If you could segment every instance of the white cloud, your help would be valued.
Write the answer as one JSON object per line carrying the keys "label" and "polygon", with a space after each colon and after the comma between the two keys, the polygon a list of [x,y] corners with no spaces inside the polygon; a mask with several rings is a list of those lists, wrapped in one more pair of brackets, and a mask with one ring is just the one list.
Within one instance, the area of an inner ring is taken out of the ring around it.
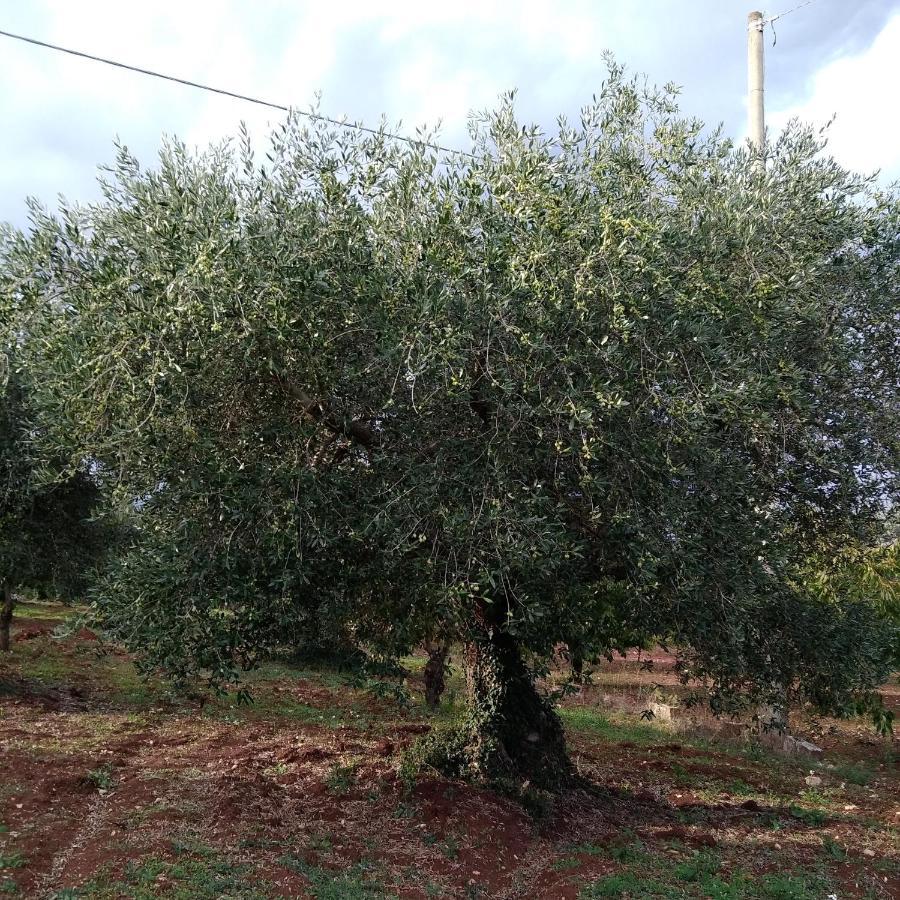
{"label": "white cloud", "polygon": [[895,15],[887,23],[867,50],[857,55],[839,58],[817,70],[812,78],[808,98],[797,105],[775,111],[768,117],[771,130],[778,132],[794,117],[818,125],[823,125],[834,115],[836,119],[828,131],[828,151],[849,168],[866,173],[880,169],[886,182],[900,177],[900,123],[895,96],[900,72],[900,15]]}
{"label": "white cloud", "polygon": [[[442,143],[465,147],[467,113],[493,105],[501,92],[516,86],[521,116],[552,126],[557,113],[575,114],[604,78],[603,50],[611,49],[619,58],[659,83],[672,80],[685,85],[684,108],[690,113],[740,129],[743,120],[745,12],[719,0],[694,0],[674,16],[671,0],[646,0],[632,4],[593,0],[457,0],[453,2],[334,0],[157,0],[139,7],[112,1],[0,0],[2,28],[305,110],[320,89],[326,114],[374,123],[384,114],[392,125],[402,118],[405,130],[442,121]],[[241,119],[261,139],[281,113],[4,40],[0,46],[0,216],[22,224],[26,194],[52,202],[57,192],[86,201],[96,197],[96,164],[112,159],[112,139],[117,135],[143,160],[151,164],[163,133],[175,134],[198,146],[236,134]],[[771,116],[774,125],[794,114],[825,120],[834,108],[841,114],[834,132],[834,149],[853,166],[898,170],[898,125],[886,100],[896,73],[899,17],[895,17],[866,54],[826,65],[812,80],[809,103]],[[840,41],[827,29],[809,36],[808,50],[797,41],[792,73],[778,73],[786,83],[798,79],[821,59],[840,56]],[[851,32],[852,40],[870,39],[877,23]],[[822,9],[841,0],[818,0]]]}

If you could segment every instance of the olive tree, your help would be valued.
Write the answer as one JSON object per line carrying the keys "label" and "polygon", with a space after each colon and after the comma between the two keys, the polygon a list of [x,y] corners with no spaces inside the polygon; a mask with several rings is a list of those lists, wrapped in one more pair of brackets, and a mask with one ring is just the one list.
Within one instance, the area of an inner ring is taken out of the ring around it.
{"label": "olive tree", "polygon": [[[8,651],[17,592],[25,589],[55,593],[67,600],[81,596],[87,588],[90,574],[110,547],[116,530],[100,521],[102,495],[98,480],[86,465],[73,468],[64,457],[42,445],[43,426],[33,381],[42,377],[34,365],[36,359],[20,289],[29,276],[9,266],[0,277],[4,289],[0,297],[0,585],[3,594],[0,609],[0,651]],[[0,236],[8,259],[14,246],[22,249],[21,240],[6,232]]]}
{"label": "olive tree", "polygon": [[[172,141],[148,170],[121,147],[96,205],[35,216],[30,248],[17,250],[34,303],[53,293],[63,301],[41,318],[46,349],[42,402],[54,411],[58,446],[103,462],[142,509],[142,538],[113,571],[98,607],[106,625],[152,662],[179,674],[226,679],[256,661],[290,627],[319,616],[347,625],[372,653],[389,658],[435,633],[451,634],[465,646],[470,711],[456,744],[458,765],[481,775],[526,774],[549,785],[568,773],[561,724],[532,677],[561,641],[575,643],[586,658],[644,638],[670,639],[682,652],[686,672],[708,679],[720,708],[785,684],[827,706],[883,676],[882,622],[850,602],[824,603],[803,586],[809,554],[866,540],[880,511],[897,496],[898,206],[896,195],[840,168],[808,129],[793,125],[771,148],[769,167],[760,173],[746,151],[678,114],[674,90],[648,90],[613,65],[600,95],[552,136],[517,121],[512,100],[472,120],[470,154],[439,154],[427,145],[286,119],[260,165],[247,138],[197,154]],[[868,648],[864,671],[837,653],[850,632]],[[800,614],[823,627],[806,636],[794,626]],[[821,659],[832,650],[830,677],[822,678]]]}

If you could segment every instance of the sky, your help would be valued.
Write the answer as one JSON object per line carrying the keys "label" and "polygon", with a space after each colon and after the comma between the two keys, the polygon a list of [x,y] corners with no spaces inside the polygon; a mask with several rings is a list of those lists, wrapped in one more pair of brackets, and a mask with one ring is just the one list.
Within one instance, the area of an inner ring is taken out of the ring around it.
{"label": "sky", "polygon": [[[408,133],[440,121],[442,143],[465,149],[467,113],[493,106],[501,92],[517,88],[519,117],[551,128],[560,112],[574,117],[604,80],[603,50],[656,83],[675,82],[682,87],[682,109],[740,140],[746,136],[746,21],[753,0],[573,0],[498,2],[487,0],[419,0],[415,2],[268,0],[156,0],[142,5],[99,0],[0,0],[0,28],[298,108],[308,108],[319,91],[323,113],[376,125],[382,115]],[[0,218],[21,226],[27,222],[26,196],[52,205],[58,193],[80,203],[97,199],[97,166],[112,161],[114,139],[119,138],[147,164],[153,163],[163,135],[176,135],[196,147],[236,134],[242,119],[261,141],[281,113],[0,38]],[[900,122],[893,93],[900,82],[900,0],[817,0],[778,19],[766,32],[767,125],[777,131],[793,116],[820,124],[837,115],[830,131],[830,150],[845,166],[866,172],[881,170],[883,182],[900,178]],[[804,0],[774,0],[766,15],[783,13]]]}

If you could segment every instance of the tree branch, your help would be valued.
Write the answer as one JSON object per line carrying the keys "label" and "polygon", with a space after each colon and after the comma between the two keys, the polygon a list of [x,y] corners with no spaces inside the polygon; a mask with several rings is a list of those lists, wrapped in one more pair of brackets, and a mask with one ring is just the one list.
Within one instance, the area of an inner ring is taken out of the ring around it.
{"label": "tree branch", "polygon": [[369,450],[377,448],[381,443],[379,435],[374,431],[369,423],[363,420],[357,420],[343,421],[330,412],[322,403],[309,396],[305,390],[282,376],[276,375],[274,380],[285,392],[299,403],[304,413],[323,425],[333,434],[347,437]]}

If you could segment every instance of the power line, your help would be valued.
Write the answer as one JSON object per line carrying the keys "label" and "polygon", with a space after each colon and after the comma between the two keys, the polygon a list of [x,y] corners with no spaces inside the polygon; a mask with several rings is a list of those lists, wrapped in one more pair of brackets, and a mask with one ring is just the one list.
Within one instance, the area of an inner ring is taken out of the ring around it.
{"label": "power line", "polygon": [[816,0],[806,0],[806,2],[801,3],[794,7],[783,12],[770,17],[766,19],[766,23],[772,23],[783,17],[788,15],[800,9],[804,8],[818,1]]}
{"label": "power line", "polygon": [[327,123],[338,127],[353,129],[374,135],[379,135],[410,144],[427,147],[442,152],[475,158],[472,153],[447,147],[442,145],[367,126],[362,124],[344,121],[324,115],[305,111],[281,104],[148,69],[54,44],[11,32],[0,30],[1,36],[111,66],[246,102],[303,116],[311,120]]}
{"label": "power line", "polygon": [[818,1],[816,0],[805,0],[805,2],[799,4],[785,11],[761,20],[760,27],[767,25],[772,26],[773,42],[773,48],[777,43],[777,33],[773,24],[778,20],[800,9],[804,8]]}

